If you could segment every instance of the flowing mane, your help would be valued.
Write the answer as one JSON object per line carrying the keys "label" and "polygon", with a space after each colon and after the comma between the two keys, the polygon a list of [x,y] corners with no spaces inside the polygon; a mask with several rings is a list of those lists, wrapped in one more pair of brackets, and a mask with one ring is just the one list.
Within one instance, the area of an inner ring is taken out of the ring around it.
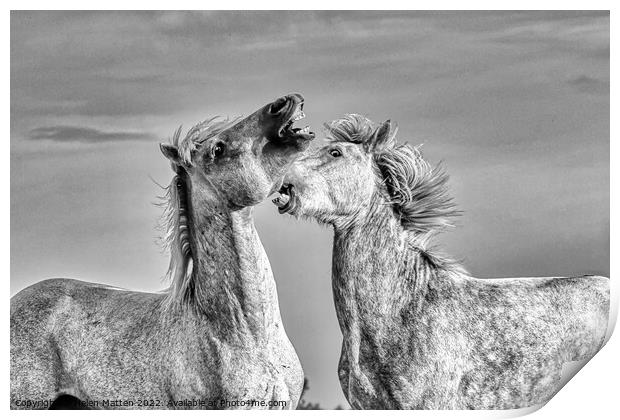
{"label": "flowing mane", "polygon": [[424,159],[419,146],[413,147],[406,143],[399,144],[396,139],[397,127],[390,132],[387,140],[380,145],[376,145],[378,131],[380,127],[364,116],[357,114],[347,114],[342,118],[325,125],[328,132],[327,139],[334,142],[350,142],[362,145],[367,153],[372,155],[377,180],[383,186],[387,196],[386,201],[392,208],[404,229],[412,233],[411,248],[422,256],[429,266],[454,271],[465,272],[459,263],[428,248],[428,244],[432,237],[449,227],[454,227],[452,219],[460,214],[448,192],[448,176],[441,164],[434,167]]}
{"label": "flowing mane", "polygon": [[[187,173],[183,167],[171,163],[172,170],[176,173],[169,185],[164,187],[165,193],[160,197],[164,210],[159,227],[163,233],[161,240],[164,249],[170,253],[170,260],[165,279],[169,282],[167,304],[179,303],[186,304],[191,302],[194,294],[193,261],[190,238],[189,201],[189,192],[186,184]],[[241,117],[231,119],[219,117],[215,117],[194,125],[181,140],[181,126],[176,130],[170,140],[171,144],[177,147],[180,156],[187,166],[193,166],[192,158],[194,153],[202,143],[226,130],[239,121]]]}

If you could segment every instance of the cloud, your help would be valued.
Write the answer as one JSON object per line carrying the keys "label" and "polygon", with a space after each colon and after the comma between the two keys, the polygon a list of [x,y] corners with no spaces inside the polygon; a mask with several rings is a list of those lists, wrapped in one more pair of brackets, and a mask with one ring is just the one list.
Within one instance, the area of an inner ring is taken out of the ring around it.
{"label": "cloud", "polygon": [[62,142],[79,142],[90,143],[114,141],[151,140],[155,138],[152,134],[143,132],[119,131],[105,131],[88,127],[73,126],[65,125],[52,126],[40,127],[30,130],[30,140],[50,140]]}
{"label": "cloud", "polygon": [[[340,91],[355,92],[357,102],[364,102],[359,92],[366,92],[373,97],[403,92],[407,86],[430,90],[430,86],[420,84],[438,79],[465,79],[476,73],[500,67],[521,66],[563,56],[566,60],[586,62],[579,53],[597,54],[608,63],[609,21],[608,12],[508,12],[490,13],[389,11],[385,12],[328,11],[324,12],[301,11],[169,12],[29,12],[11,13],[11,102],[13,123],[21,133],[34,126],[32,122],[49,116],[62,117],[76,116],[93,119],[105,116],[128,120],[134,118],[173,118],[198,111],[221,113],[221,103],[235,103],[248,97],[267,98],[291,90],[310,92],[320,90],[330,94]],[[588,68],[578,68],[574,74],[593,74]],[[496,72],[496,80],[505,85],[506,77]],[[98,126],[98,122],[81,120],[80,124]],[[501,43],[502,38],[512,42],[509,47]],[[56,123],[67,124],[67,120],[55,119]],[[565,49],[570,49],[576,54],[568,56]]]}
{"label": "cloud", "polygon": [[575,78],[568,81],[569,85],[573,86],[578,90],[583,92],[592,93],[609,94],[610,90],[610,85],[609,81],[602,80],[590,77],[585,75],[580,76]]}

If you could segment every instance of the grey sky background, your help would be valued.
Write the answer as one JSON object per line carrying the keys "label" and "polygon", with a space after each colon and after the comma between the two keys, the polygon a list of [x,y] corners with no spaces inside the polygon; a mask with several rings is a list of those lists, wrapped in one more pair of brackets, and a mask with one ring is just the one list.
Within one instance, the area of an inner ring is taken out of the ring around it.
{"label": "grey sky background", "polygon": [[[155,241],[160,210],[152,204],[161,191],[148,177],[166,185],[173,175],[156,144],[167,139],[180,123],[187,127],[210,116],[247,114],[281,95],[298,91],[306,97],[306,121],[318,132],[322,123],[348,112],[362,113],[379,122],[389,118],[398,123],[400,140],[423,145],[425,156],[432,162],[443,161],[451,177],[451,189],[463,214],[456,229],[439,237],[437,243],[479,277],[567,275],[589,273],[609,276],[609,14],[605,12],[108,12],[12,12],[11,17],[11,294],[43,278],[64,276],[146,291],[161,290],[168,260]],[[280,215],[268,201],[256,210],[256,223],[276,276],[285,327],[299,354],[311,387],[307,398],[329,408],[345,403],[337,378],[340,336],[331,295],[331,231]]]}

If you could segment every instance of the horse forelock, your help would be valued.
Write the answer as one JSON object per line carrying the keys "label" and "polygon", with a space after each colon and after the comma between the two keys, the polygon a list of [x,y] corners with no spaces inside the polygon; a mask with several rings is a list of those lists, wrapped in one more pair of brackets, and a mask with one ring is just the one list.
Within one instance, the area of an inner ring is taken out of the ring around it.
{"label": "horse forelock", "polygon": [[[243,118],[240,116],[232,118],[217,116],[198,123],[189,129],[185,136],[181,138],[182,125],[176,130],[171,140],[172,144],[177,147],[179,155],[185,164],[189,166],[193,166],[193,154],[199,148],[202,143],[219,134],[231,128]],[[173,165],[173,169],[176,173],[177,168]]]}
{"label": "horse forelock", "polygon": [[371,140],[373,135],[377,128],[375,124],[368,118],[360,114],[347,114],[342,118],[335,120],[330,123],[325,123],[324,126],[327,132],[327,139],[336,142],[347,142],[359,144],[365,143]]}

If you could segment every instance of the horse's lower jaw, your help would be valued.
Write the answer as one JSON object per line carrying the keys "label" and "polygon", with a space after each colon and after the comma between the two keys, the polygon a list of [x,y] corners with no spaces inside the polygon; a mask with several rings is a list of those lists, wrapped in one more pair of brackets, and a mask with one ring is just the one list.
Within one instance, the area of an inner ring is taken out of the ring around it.
{"label": "horse's lower jaw", "polygon": [[311,131],[309,126],[305,126],[304,128],[293,128],[291,127],[281,130],[278,135],[280,139],[280,141],[284,141],[305,140],[309,141],[315,139],[315,133]]}
{"label": "horse's lower jaw", "polygon": [[280,214],[290,213],[292,214],[296,207],[295,201],[291,200],[284,205],[285,206],[279,207],[278,206],[278,210]]}
{"label": "horse's lower jaw", "polygon": [[279,214],[289,213],[293,211],[297,206],[297,201],[294,190],[293,186],[289,184],[285,184],[279,189],[280,196],[271,201],[278,207]]}
{"label": "horse's lower jaw", "polygon": [[297,105],[296,109],[292,113],[292,114],[280,128],[277,134],[279,138],[285,140],[290,139],[294,140],[295,139],[311,140],[314,139],[315,135],[311,130],[310,132],[310,127],[306,126],[302,128],[294,127],[294,123],[305,118],[305,114],[303,111],[303,101]]}

